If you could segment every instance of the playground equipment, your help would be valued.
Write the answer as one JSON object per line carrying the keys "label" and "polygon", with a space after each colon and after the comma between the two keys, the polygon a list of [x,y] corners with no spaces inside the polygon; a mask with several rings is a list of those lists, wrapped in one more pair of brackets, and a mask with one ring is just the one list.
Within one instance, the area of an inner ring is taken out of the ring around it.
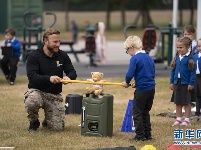
{"label": "playground equipment", "polygon": [[13,28],[17,31],[16,34],[17,36],[21,36],[23,35],[23,31],[22,29],[24,25],[23,18],[22,16],[24,15],[24,10],[30,10],[37,14],[41,19],[44,9],[43,10],[44,4],[43,6],[44,2],[41,0],[0,0],[1,7],[0,12],[0,18],[1,22],[0,29],[0,33],[4,33],[4,32],[8,27],[12,27]]}
{"label": "playground equipment", "polygon": [[151,27],[149,27],[144,30],[144,34],[142,40],[143,48],[147,54],[148,53],[149,53],[152,48],[153,50],[156,45],[156,32],[155,28]]}
{"label": "playground equipment", "polygon": [[[143,50],[147,51],[145,52],[148,53],[149,53],[151,49],[153,49],[155,47],[156,43],[156,33],[155,28],[151,27],[147,27],[144,31],[144,34],[142,40],[143,46]],[[135,25],[128,25],[124,27],[124,34],[125,40],[128,36],[128,34],[127,33],[129,29],[134,29],[138,27]]]}
{"label": "playground equipment", "polygon": [[163,41],[164,39],[163,35],[164,37],[164,35],[168,35],[168,66],[171,62],[172,58],[172,54],[173,40],[173,35],[177,35],[177,37],[181,36],[183,31],[183,28],[180,27],[176,28],[173,27],[172,23],[169,23],[169,24],[168,28],[161,28],[162,32],[161,30],[162,38]]}
{"label": "playground equipment", "polygon": [[[146,51],[148,51],[150,56],[155,60],[159,60],[163,63],[166,58],[165,59],[165,54],[166,50],[167,50],[167,57],[168,63],[169,65],[172,59],[172,53],[173,39],[173,35],[177,35],[177,37],[181,36],[182,34],[182,29],[181,27],[175,28],[173,28],[172,23],[169,23],[168,27],[161,27],[154,25],[150,25],[145,29],[143,38],[142,43],[143,41],[143,47],[144,47]],[[138,27],[135,25],[126,25],[124,29],[124,35],[126,39],[128,36],[127,31],[128,33],[128,29],[135,29]],[[167,44],[166,43],[165,37],[167,36],[168,37]],[[166,45],[168,45],[168,47],[169,48],[165,49]],[[158,34],[158,35],[155,34],[159,33]]]}
{"label": "playground equipment", "polygon": [[[182,34],[182,29],[181,27],[175,28],[172,27],[172,22],[171,24],[170,22],[168,27],[161,27],[154,25],[149,26],[149,27],[154,28],[159,31],[157,43],[155,49],[157,52],[158,54],[159,52],[160,44],[161,46],[161,61],[163,62],[167,59],[168,63],[168,65],[169,65],[172,59],[172,55],[173,39],[173,35],[177,35],[177,37],[181,36]],[[165,50],[166,52],[165,48],[166,44],[165,38],[166,36],[168,37],[167,44],[168,42],[167,51],[167,56],[166,56],[165,55]],[[168,57],[166,58],[164,57],[166,57]]]}
{"label": "playground equipment", "polygon": [[[23,30],[23,39],[22,43],[23,47],[22,56],[22,61],[25,62],[26,60],[26,58],[29,53],[37,48],[41,48],[42,46],[42,31],[43,33],[46,29],[42,27],[42,22],[40,23],[39,24],[36,19],[35,25],[34,23],[33,25],[33,20],[29,19],[32,18],[38,19],[37,18],[36,14],[32,12],[26,12],[24,15],[24,22],[25,26]],[[77,54],[83,54],[87,52],[89,52],[90,64],[93,64],[93,59],[92,54],[94,50],[95,52],[95,46],[93,46],[93,42],[95,45],[95,38],[91,40],[91,37],[86,36],[86,44],[88,47],[87,51],[86,51],[82,49],[79,51],[75,51],[73,47],[74,43],[73,41],[61,41],[60,44],[69,46],[70,50],[63,50],[67,53],[69,53],[73,54],[77,62],[79,62],[79,58],[78,58]],[[46,12],[46,15],[50,15],[53,16],[53,20],[49,28],[53,27],[56,22],[57,19],[55,14],[50,12]],[[88,34],[89,33],[94,34],[95,30],[95,26],[94,28],[91,27],[87,29]],[[33,50],[33,47],[32,46],[36,46]]]}
{"label": "playground equipment", "polygon": [[95,27],[91,25],[90,26],[86,28],[85,44],[85,53],[87,53],[89,57],[89,66],[96,66],[94,67],[98,66],[94,63],[94,57],[96,50],[96,45],[94,33],[95,31]]}
{"label": "playground equipment", "polygon": [[[26,12],[24,15],[24,22],[26,26],[23,29],[23,40],[22,44],[23,46],[22,59],[24,63],[26,59],[26,57],[32,50],[36,50],[31,48],[32,45],[36,45],[38,49],[42,47],[42,32],[46,30],[46,29],[42,27],[42,22],[37,25],[39,26],[35,27],[32,26],[34,26],[31,22],[30,18],[33,18],[31,17],[36,16],[36,14],[32,12]],[[56,16],[55,14],[50,12],[46,12],[46,15],[52,15],[53,17],[53,21],[50,27],[53,27],[56,22]],[[33,41],[31,40],[36,39]]]}
{"label": "playground equipment", "polygon": [[128,30],[131,29],[136,29],[138,27],[135,25],[126,25],[124,28],[124,34],[125,40],[128,36]]}

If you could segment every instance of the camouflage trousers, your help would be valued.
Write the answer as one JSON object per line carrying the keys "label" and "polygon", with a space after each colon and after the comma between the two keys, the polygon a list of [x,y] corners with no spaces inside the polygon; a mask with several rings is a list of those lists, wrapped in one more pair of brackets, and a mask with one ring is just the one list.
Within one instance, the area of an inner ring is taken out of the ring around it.
{"label": "camouflage trousers", "polygon": [[26,111],[27,109],[28,116],[27,116],[30,122],[34,122],[39,118],[39,114],[38,113],[40,108],[44,109],[45,117],[45,119],[47,123],[47,127],[53,130],[63,130],[65,125],[65,108],[66,107],[62,106],[63,98],[61,94],[56,94],[58,95],[47,93],[45,93],[36,89],[29,89],[24,95],[24,100]]}

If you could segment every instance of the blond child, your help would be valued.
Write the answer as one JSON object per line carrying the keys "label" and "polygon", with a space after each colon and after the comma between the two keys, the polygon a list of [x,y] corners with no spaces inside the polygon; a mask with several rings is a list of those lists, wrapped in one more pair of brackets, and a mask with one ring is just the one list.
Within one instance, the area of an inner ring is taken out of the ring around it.
{"label": "blond child", "polygon": [[142,43],[141,39],[137,36],[129,36],[124,43],[124,48],[126,49],[126,53],[130,55],[131,56],[130,63],[128,69],[128,70],[125,76],[125,80],[122,84],[126,89],[129,85],[130,81],[134,78],[136,84],[132,84],[132,87],[135,87],[134,96],[133,116],[135,129],[136,131],[136,135],[131,139],[129,140],[140,141],[150,140],[152,139],[151,128],[150,115],[149,113],[152,107],[155,93],[155,67],[153,59],[143,50],[142,49]]}

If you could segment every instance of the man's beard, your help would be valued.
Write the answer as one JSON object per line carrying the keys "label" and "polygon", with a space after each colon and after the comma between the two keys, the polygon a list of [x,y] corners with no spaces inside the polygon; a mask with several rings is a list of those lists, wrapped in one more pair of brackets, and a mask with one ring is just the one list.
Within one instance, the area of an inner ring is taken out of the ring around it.
{"label": "man's beard", "polygon": [[53,48],[49,46],[47,46],[47,49],[52,53],[58,53],[56,52],[55,52]]}

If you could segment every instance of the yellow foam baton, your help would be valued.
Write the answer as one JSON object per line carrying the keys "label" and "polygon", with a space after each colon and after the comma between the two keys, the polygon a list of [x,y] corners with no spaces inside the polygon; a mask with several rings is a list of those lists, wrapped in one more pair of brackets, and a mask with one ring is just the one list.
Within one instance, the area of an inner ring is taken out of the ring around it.
{"label": "yellow foam baton", "polygon": [[115,85],[122,86],[122,83],[118,83],[106,82],[94,82],[88,81],[74,80],[68,80],[62,79],[61,81],[64,83],[77,83],[90,84],[95,84],[108,85]]}

